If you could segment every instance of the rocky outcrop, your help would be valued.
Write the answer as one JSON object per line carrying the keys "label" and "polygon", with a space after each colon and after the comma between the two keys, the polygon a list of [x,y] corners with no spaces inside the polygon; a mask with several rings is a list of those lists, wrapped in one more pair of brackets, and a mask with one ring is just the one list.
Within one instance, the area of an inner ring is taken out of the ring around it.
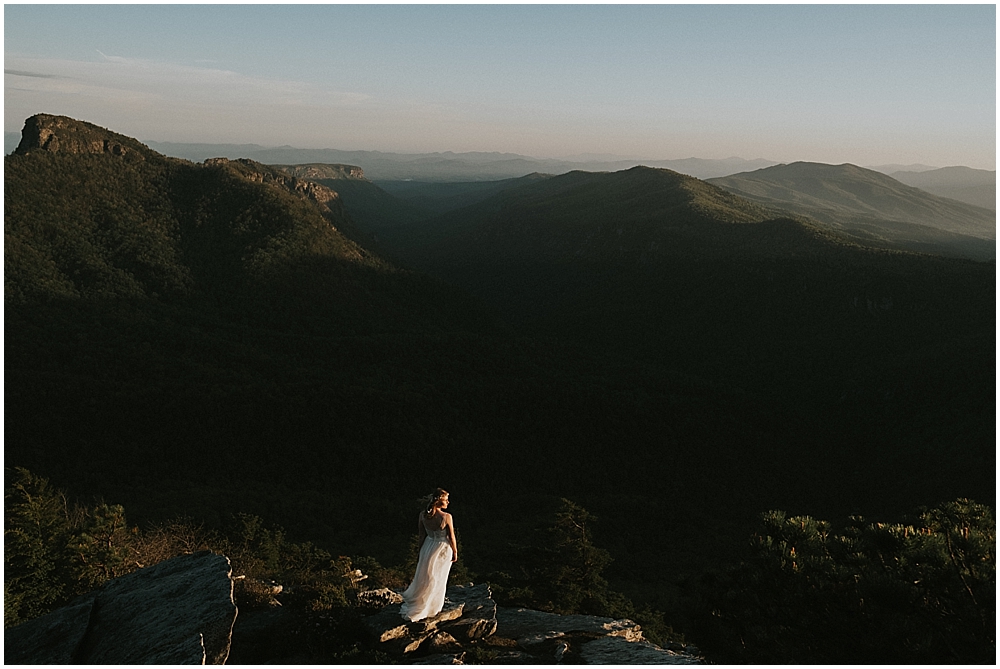
{"label": "rocky outcrop", "polygon": [[[292,592],[275,584],[254,581],[254,593],[264,592],[271,601],[242,613],[236,626],[237,612],[233,599],[234,582],[228,558],[205,551],[168,560],[109,582],[100,589],[48,615],[5,630],[5,664],[223,664],[229,659],[237,663],[317,663],[326,658],[309,644],[322,641],[324,613],[311,615],[274,599]],[[673,644],[666,650],[644,639],[639,625],[630,620],[580,615],[561,615],[520,608],[497,608],[488,584],[449,586],[443,610],[433,618],[412,622],[400,617],[400,595],[387,589],[359,592],[354,616],[381,606],[379,611],[360,618],[376,648],[396,662],[410,664],[463,664],[469,661],[502,664],[700,664],[697,649]],[[237,579],[236,583],[247,584],[251,579]]]}
{"label": "rocky outcrop", "polygon": [[[366,618],[365,623],[379,647],[400,661],[413,664],[463,664],[468,653],[474,649],[485,650],[491,664],[695,664],[701,662],[695,647],[664,649],[644,639],[639,624],[627,619],[614,619],[583,615],[561,615],[520,608],[497,608],[487,584],[448,587],[445,607],[437,617],[410,623],[400,618],[399,603],[389,604],[376,614]],[[381,592],[375,599],[386,597]]]}
{"label": "rocky outcrop", "polygon": [[594,664],[691,664],[700,663],[698,656],[689,650],[670,650],[661,648],[645,639],[639,625],[631,620],[582,615],[562,615],[520,608],[498,608],[497,613],[498,635],[516,640],[518,649],[531,655],[535,662],[543,660],[550,662]]}
{"label": "rocky outcrop", "polygon": [[343,218],[344,211],[340,196],[337,192],[323,185],[293,175],[248,159],[230,160],[226,158],[210,158],[203,163],[209,167],[224,167],[229,166],[235,169],[243,176],[251,181],[271,185],[312,201],[319,205],[321,210],[334,213]]}
{"label": "rocky outcrop", "polygon": [[644,640],[629,640],[619,636],[610,636],[591,640],[580,645],[579,652],[579,659],[585,664],[695,664],[700,662],[697,657],[689,653],[666,650]]}
{"label": "rocky outcrop", "polygon": [[232,597],[233,582],[228,558],[205,551],[168,560],[108,582],[100,589],[69,606],[5,631],[5,664],[224,664],[229,654],[231,633],[237,610]]}
{"label": "rocky outcrop", "polygon": [[313,164],[291,165],[273,165],[278,169],[297,178],[309,180],[326,179],[340,180],[348,179],[368,181],[361,167],[352,165],[315,163]]}
{"label": "rocky outcrop", "polygon": [[35,151],[43,151],[53,153],[86,154],[109,154],[123,157],[129,160],[144,160],[144,155],[152,150],[136,140],[83,121],[79,121],[68,117],[45,114],[38,114],[27,119],[23,128],[21,140],[14,153],[20,155]]}

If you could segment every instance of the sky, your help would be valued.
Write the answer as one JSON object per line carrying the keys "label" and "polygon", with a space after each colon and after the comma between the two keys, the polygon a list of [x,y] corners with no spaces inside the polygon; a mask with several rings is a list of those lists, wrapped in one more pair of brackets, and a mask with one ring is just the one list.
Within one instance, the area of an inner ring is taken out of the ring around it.
{"label": "sky", "polygon": [[406,152],[495,151],[549,158],[596,154],[655,160],[735,157],[867,165],[916,164],[996,169],[996,5],[476,5],[4,5],[4,130],[19,132],[25,119],[35,113],[66,114],[145,141],[244,144]]}

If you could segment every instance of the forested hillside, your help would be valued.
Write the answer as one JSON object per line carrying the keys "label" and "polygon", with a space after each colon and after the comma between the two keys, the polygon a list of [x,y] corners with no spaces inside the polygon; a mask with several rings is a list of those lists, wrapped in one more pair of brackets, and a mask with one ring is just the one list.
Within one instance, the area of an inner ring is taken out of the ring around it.
{"label": "forested hillside", "polygon": [[[413,534],[412,501],[439,485],[450,490],[462,548],[462,574],[497,585],[498,601],[554,608],[543,587],[574,544],[538,551],[561,507],[587,516],[590,540],[612,560],[569,607],[599,614],[645,609],[644,624],[706,634],[721,658],[733,658],[742,612],[714,626],[703,619],[714,571],[732,580],[755,521],[769,509],[845,523],[851,514],[897,522],[905,514],[964,498],[994,505],[994,265],[866,248],[801,220],[772,218],[766,209],[690,177],[651,168],[604,174],[575,173],[528,183],[437,219],[379,227],[380,243],[399,264],[366,248],[371,222],[355,218],[335,188],[250,161],[190,162],[165,158],[131,139],[68,118],[30,118],[21,149],[5,159],[5,450],[7,467],[23,467],[85,503],[122,504],[142,528],[183,516],[212,529],[228,527],[239,514],[253,514],[334,555],[364,556],[393,567],[407,564]],[[961,522],[977,527],[985,512],[974,505]]]}
{"label": "forested hillside", "polygon": [[813,219],[823,225],[849,236],[864,245],[984,260],[995,260],[996,221],[994,211],[936,195],[906,184],[886,175],[849,164],[839,165],[799,162],[711,179],[711,183],[765,206],[777,208]]}

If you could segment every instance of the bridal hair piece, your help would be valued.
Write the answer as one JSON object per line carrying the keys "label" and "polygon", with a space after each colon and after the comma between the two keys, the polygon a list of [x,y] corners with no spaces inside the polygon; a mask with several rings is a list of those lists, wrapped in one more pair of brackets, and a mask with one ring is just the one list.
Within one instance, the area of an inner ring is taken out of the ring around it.
{"label": "bridal hair piece", "polygon": [[440,500],[449,495],[447,491],[441,488],[438,488],[431,494],[422,499],[425,506],[425,511],[429,516],[433,511],[436,503]]}

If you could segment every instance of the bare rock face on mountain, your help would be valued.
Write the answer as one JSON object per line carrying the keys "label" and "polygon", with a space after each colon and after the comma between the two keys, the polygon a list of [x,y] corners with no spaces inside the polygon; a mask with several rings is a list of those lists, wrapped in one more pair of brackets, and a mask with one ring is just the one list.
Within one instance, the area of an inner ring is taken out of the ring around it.
{"label": "bare rock face on mountain", "polygon": [[315,163],[314,164],[292,165],[275,165],[272,166],[300,179],[314,180],[321,179],[351,179],[368,181],[361,167],[354,165]]}
{"label": "bare rock face on mountain", "polygon": [[228,558],[205,551],[168,560],[111,581],[97,591],[69,606],[5,631],[5,664],[224,664],[229,654],[231,633],[237,612],[232,596],[231,568]]}
{"label": "bare rock face on mountain", "polygon": [[343,217],[344,210],[339,194],[326,186],[310,181],[292,174],[288,174],[248,159],[231,160],[224,158],[213,158],[205,161],[205,166],[228,166],[236,168],[244,177],[251,181],[275,186],[312,201],[319,205],[323,211],[336,213]]}
{"label": "bare rock face on mountain", "polygon": [[110,154],[125,157],[131,160],[142,160],[144,152],[151,151],[136,140],[123,136],[92,124],[67,117],[44,114],[39,114],[26,119],[22,134],[22,138],[14,153],[23,154],[38,150],[54,153],[87,154]]}

